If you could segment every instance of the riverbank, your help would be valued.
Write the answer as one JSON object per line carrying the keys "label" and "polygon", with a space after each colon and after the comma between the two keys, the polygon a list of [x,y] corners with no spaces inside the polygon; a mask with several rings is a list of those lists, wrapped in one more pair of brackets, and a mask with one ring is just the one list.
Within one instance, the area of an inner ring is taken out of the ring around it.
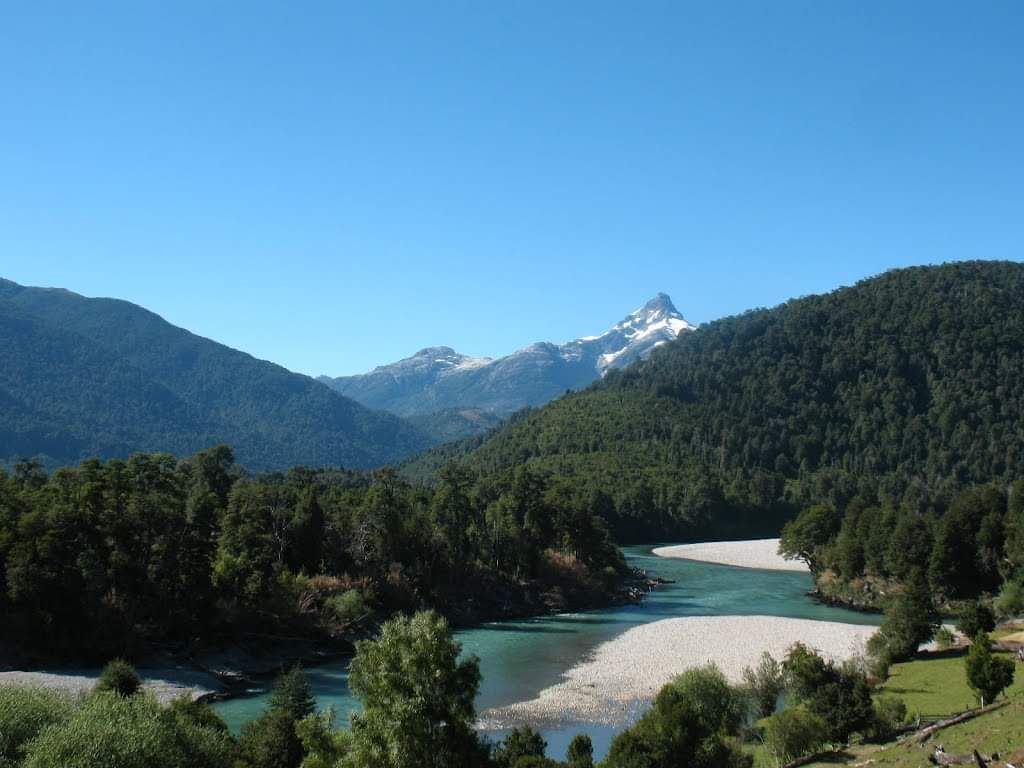
{"label": "riverbank", "polygon": [[833,622],[765,616],[696,616],[661,620],[631,628],[618,637],[599,646],[590,657],[564,674],[562,682],[541,691],[536,698],[482,712],[481,719],[486,728],[505,728],[524,723],[550,725],[569,721],[619,725],[629,722],[670,680],[687,669],[714,662],[732,682],[740,682],[744,667],[755,665],[765,650],[780,659],[795,642],[801,642],[838,661],[860,654],[877,627]]}
{"label": "riverbank", "polygon": [[740,541],[703,542],[655,548],[652,552],[659,557],[689,560],[756,569],[809,572],[807,565],[802,561],[785,559],[778,552],[779,538]]}
{"label": "riverbank", "polygon": [[[224,689],[216,676],[195,669],[184,667],[154,668],[141,668],[137,670],[143,681],[143,687],[152,694],[163,704],[185,695],[194,700],[210,698]],[[29,686],[60,690],[74,696],[90,692],[98,680],[101,670],[96,668],[62,670],[58,672],[28,671],[15,670],[0,672],[0,686]]]}

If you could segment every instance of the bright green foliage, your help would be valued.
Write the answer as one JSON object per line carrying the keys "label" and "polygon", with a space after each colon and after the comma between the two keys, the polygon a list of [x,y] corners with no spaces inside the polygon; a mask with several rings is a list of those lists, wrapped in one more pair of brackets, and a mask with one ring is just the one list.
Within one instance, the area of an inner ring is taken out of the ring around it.
{"label": "bright green foliage", "polygon": [[566,758],[566,762],[569,768],[593,768],[593,748],[592,741],[589,735],[585,734],[577,734],[571,741],[567,750]]}
{"label": "bright green foliage", "polygon": [[330,707],[326,711],[309,716],[296,725],[296,730],[306,755],[302,763],[302,768],[334,768],[342,766],[344,759],[351,749],[352,733],[347,729],[335,728],[334,711]]}
{"label": "bright green foliage", "polygon": [[270,709],[258,718],[244,726],[239,741],[239,746],[247,768],[298,768],[302,761],[305,753],[297,731],[297,723],[285,709]]}
{"label": "bright green foliage", "polygon": [[0,686],[0,767],[19,765],[26,744],[46,727],[64,722],[72,713],[72,704],[66,695],[48,689],[13,686]]}
{"label": "bright green foliage", "polygon": [[778,712],[760,721],[759,725],[762,729],[765,746],[780,765],[821,749],[827,741],[827,725],[823,719],[801,706],[795,706]]}
{"label": "bright green foliage", "polygon": [[1016,667],[1012,660],[995,655],[991,649],[989,636],[981,631],[974,638],[965,660],[965,667],[968,684],[975,693],[981,705],[993,702],[999,694],[1012,684]]}
{"label": "bright green foliage", "polygon": [[493,758],[495,768],[518,768],[527,757],[544,758],[547,746],[546,742],[541,735],[527,725],[513,729],[502,741],[494,751]]}
{"label": "bright green foliage", "polygon": [[937,614],[928,585],[920,571],[916,570],[911,572],[901,592],[888,602],[883,623],[879,630],[869,641],[869,650],[876,655],[883,656],[891,661],[902,661],[916,653],[920,644],[930,641],[939,625]]}
{"label": "bright green foliage", "polygon": [[945,626],[940,626],[936,632],[934,638],[938,648],[941,650],[946,650],[952,647],[956,640],[954,633]]}
{"label": "bright green foliage", "polygon": [[326,601],[326,605],[336,620],[345,624],[351,623],[365,616],[367,609],[366,603],[359,589],[349,589],[342,593],[331,597]]}
{"label": "bright green foliage", "polygon": [[819,569],[816,553],[839,533],[842,518],[833,510],[823,505],[816,505],[801,512],[799,516],[783,527],[779,548],[780,553],[786,558],[803,560],[813,572]]}
{"label": "bright green foliage", "polygon": [[823,735],[827,740],[839,743],[847,741],[852,733],[863,732],[870,728],[874,720],[874,713],[870,687],[863,673],[849,665],[840,666],[825,660],[814,651],[798,643],[789,652],[783,664],[789,683],[789,688],[798,702],[804,704],[809,711],[823,720],[826,726]]}
{"label": "bright green foliage", "polygon": [[100,691],[110,691],[124,697],[131,696],[138,692],[141,686],[141,680],[134,668],[122,659],[115,659],[107,664],[102,671],[96,683],[95,690]]}
{"label": "bright green foliage", "polygon": [[906,722],[907,716],[907,706],[901,698],[894,696],[877,696],[874,701],[875,717],[874,722],[869,730],[868,735],[875,742],[885,742],[891,740],[896,735],[898,728]]}
{"label": "bright green foliage", "polygon": [[1005,583],[994,603],[996,609],[1000,616],[1006,618],[1018,616],[1024,613],[1024,588],[1018,580],[1014,579]]}
{"label": "bright green foliage", "polygon": [[778,699],[785,689],[785,675],[781,664],[768,653],[764,651],[756,668],[747,667],[743,672],[744,686],[744,693],[755,716],[759,718],[768,717],[775,711]]}
{"label": "bright green foliage", "polygon": [[695,768],[748,768],[751,760],[739,750],[729,737],[735,734],[739,726],[742,707],[741,696],[729,686],[721,672],[712,666],[688,671],[660,690],[651,709],[632,727],[615,737],[604,765],[608,768],[671,768],[678,765],[686,765]]}
{"label": "bright green foliage", "polygon": [[109,692],[100,692],[89,697],[65,720],[44,730],[28,748],[23,768],[198,768],[232,768],[236,749],[230,737],[222,730],[187,722],[161,706],[149,695],[138,695],[125,698]]}
{"label": "bright green foliage", "polygon": [[486,751],[472,727],[475,720],[474,700],[480,684],[479,664],[475,658],[459,660],[460,645],[452,639],[446,620],[432,612],[420,612],[411,618],[399,617],[385,622],[376,641],[359,641],[350,669],[349,686],[362,701],[363,712],[352,717],[353,742],[349,762],[354,768],[372,765],[381,768],[468,768],[486,763]]}
{"label": "bright green foliage", "polygon": [[299,665],[279,676],[276,680],[269,699],[269,708],[286,712],[295,721],[299,721],[314,713],[316,708],[315,699],[307,676]]}
{"label": "bright green foliage", "polygon": [[964,607],[959,617],[957,628],[965,637],[973,638],[980,632],[990,633],[995,627],[996,622],[994,613],[988,605],[980,601],[970,601]]}

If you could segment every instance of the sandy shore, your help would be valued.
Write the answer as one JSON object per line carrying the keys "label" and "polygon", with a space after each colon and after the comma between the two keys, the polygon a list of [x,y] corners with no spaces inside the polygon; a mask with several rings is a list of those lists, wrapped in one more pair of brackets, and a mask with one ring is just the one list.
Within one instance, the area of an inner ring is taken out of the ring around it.
{"label": "sandy shore", "polygon": [[867,639],[877,628],[869,626],[765,616],[729,616],[725,617],[686,617],[664,620],[636,627],[597,648],[590,658],[568,671],[561,682],[544,690],[534,699],[486,711],[480,718],[489,727],[501,728],[524,722],[553,724],[572,721],[617,725],[628,721],[671,679],[687,669],[714,662],[732,682],[739,682],[744,668],[755,665],[765,650],[780,659],[792,644],[798,641],[814,648],[828,658],[845,659],[862,652]]}
{"label": "sandy shore", "polygon": [[[188,694],[194,699],[222,690],[222,687],[214,676],[189,668],[168,668],[164,669],[138,669],[145,688],[150,691],[162,702],[166,703],[184,694]],[[0,672],[0,685],[38,686],[63,690],[75,695],[92,691],[100,672],[99,668],[83,670],[70,670],[62,672],[12,671]]]}
{"label": "sandy shore", "polygon": [[778,554],[779,538],[754,540],[697,543],[655,548],[652,553],[660,557],[684,559],[758,569],[808,572],[807,564],[797,560],[787,560]]}

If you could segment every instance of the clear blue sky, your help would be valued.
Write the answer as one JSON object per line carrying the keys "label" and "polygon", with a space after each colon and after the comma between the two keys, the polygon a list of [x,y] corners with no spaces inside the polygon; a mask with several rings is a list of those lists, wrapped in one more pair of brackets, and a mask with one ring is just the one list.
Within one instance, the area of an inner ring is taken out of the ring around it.
{"label": "clear blue sky", "polygon": [[20,282],[130,299],[191,330],[306,373],[356,373],[438,343],[472,354],[503,354],[537,339],[560,341],[604,329],[658,291],[668,291],[686,317],[698,322],[845,284],[894,266],[971,258],[1024,259],[1024,2],[595,2],[189,2],[55,3],[33,0],[0,9],[0,275]]}

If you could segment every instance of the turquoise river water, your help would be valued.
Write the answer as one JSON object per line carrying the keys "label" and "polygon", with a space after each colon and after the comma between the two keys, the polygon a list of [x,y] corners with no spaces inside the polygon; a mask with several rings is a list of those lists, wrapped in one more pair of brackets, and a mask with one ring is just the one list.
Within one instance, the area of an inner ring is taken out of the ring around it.
{"label": "turquoise river water", "polygon": [[[651,554],[652,544],[623,548],[630,564],[656,576],[676,581],[651,592],[642,604],[522,620],[494,622],[456,633],[465,653],[478,655],[483,679],[476,703],[478,714],[494,707],[534,698],[543,689],[560,681],[561,675],[586,657],[596,646],[637,625],[678,616],[763,615],[878,625],[878,616],[821,605],[807,596],[813,581],[808,573],[757,570],[657,557]],[[306,669],[321,707],[334,706],[339,724],[347,721],[348,714],[359,707],[347,688],[347,660]],[[604,755],[616,729],[588,723],[567,722],[556,728],[543,728],[550,756],[561,760],[572,736],[581,731],[592,735],[596,758]],[[266,705],[266,691],[213,705],[234,731],[259,715]],[[498,739],[503,733],[495,731],[490,734]]]}

